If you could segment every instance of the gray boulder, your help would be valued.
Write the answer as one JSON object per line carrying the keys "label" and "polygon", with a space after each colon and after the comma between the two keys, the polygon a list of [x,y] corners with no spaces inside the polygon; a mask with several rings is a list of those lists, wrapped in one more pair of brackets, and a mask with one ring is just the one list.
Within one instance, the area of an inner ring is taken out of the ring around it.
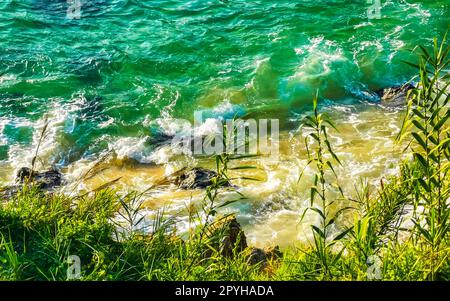
{"label": "gray boulder", "polygon": [[21,185],[11,185],[13,186],[0,187],[0,203],[7,202],[7,201],[12,199],[15,196],[21,191],[22,187]]}
{"label": "gray boulder", "polygon": [[239,252],[243,252],[247,247],[247,240],[244,232],[235,217],[232,218],[227,220],[223,225],[223,230],[224,230],[222,239],[220,241],[220,251],[222,255],[226,257],[233,257],[233,251]]}
{"label": "gray boulder", "polygon": [[18,170],[16,177],[16,181],[20,183],[20,184],[24,184],[32,181],[35,185],[44,190],[49,190],[61,186],[62,182],[62,174],[58,171],[54,169],[49,170],[44,172],[40,172],[34,171],[27,167],[23,167]]}
{"label": "gray boulder", "polygon": [[[219,251],[221,255],[228,258],[232,258],[237,254],[242,253],[246,256],[248,264],[253,265],[259,264],[262,271],[268,267],[270,261],[273,261],[284,257],[278,246],[263,249],[252,247],[248,247],[246,236],[240,224],[234,216],[231,216],[217,223],[211,233],[212,236],[218,238],[217,240],[213,240],[212,246]],[[207,252],[207,256],[211,255],[211,252]]]}
{"label": "gray boulder", "polygon": [[[194,168],[190,169],[185,168],[171,175],[169,179],[170,182],[178,186],[179,188],[188,190],[189,189],[204,189],[212,184],[212,179],[218,176],[215,171],[199,167]],[[229,186],[229,183],[225,185],[225,186]]]}

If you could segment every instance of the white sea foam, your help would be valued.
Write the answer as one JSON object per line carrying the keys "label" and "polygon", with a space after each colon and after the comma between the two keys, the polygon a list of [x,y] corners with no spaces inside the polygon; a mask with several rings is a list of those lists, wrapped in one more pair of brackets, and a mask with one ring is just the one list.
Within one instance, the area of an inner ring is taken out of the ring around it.
{"label": "white sea foam", "polygon": [[36,121],[30,121],[24,118],[15,118],[11,120],[3,120],[2,124],[13,124],[19,127],[29,127],[33,129],[33,139],[31,145],[25,147],[19,144],[11,144],[8,153],[8,163],[14,168],[19,168],[23,166],[29,166],[33,158],[40,139],[42,130],[47,121],[48,124],[45,135],[40,144],[38,156],[43,159],[38,161],[44,163],[44,168],[47,167],[51,160],[47,160],[51,157],[58,145],[58,134],[68,117],[77,107],[77,105],[71,105],[65,106],[61,105],[59,101],[55,100],[54,102],[50,102],[49,106],[50,108],[45,118],[43,117]]}

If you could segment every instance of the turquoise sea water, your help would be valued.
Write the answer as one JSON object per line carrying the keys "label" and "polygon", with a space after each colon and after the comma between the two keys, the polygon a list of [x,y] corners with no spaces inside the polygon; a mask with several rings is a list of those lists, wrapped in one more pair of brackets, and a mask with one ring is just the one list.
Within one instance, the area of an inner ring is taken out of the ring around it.
{"label": "turquoise sea water", "polygon": [[158,124],[155,120],[178,118],[192,119],[193,110],[204,109],[215,115],[228,115],[250,112],[255,116],[266,116],[287,118],[304,109],[315,89],[320,89],[322,101],[329,103],[344,103],[360,101],[377,102],[373,90],[409,80],[414,72],[401,62],[415,58],[410,51],[416,44],[429,44],[433,36],[443,34],[449,26],[450,0],[408,1],[381,0],[381,19],[368,19],[366,1],[286,0],[251,1],[235,0],[151,0],[81,0],[81,19],[67,18],[68,3],[63,0],[0,0],[0,162],[7,165],[20,160],[20,151],[33,149],[39,129],[46,114],[51,121],[52,131],[47,141],[51,150],[48,160],[53,164],[63,166],[84,158],[94,158],[120,138],[152,136]]}

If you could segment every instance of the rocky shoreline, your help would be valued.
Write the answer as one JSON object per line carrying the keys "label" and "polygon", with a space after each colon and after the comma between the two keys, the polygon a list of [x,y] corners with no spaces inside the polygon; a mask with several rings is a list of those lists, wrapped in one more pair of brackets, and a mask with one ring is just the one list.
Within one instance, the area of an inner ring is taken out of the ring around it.
{"label": "rocky shoreline", "polygon": [[[232,216],[223,220],[215,228],[220,229],[220,233],[214,233],[217,237],[212,247],[220,252],[221,255],[228,258],[232,258],[238,254],[244,254],[251,265],[261,264],[261,268],[265,269],[269,262],[282,257],[283,255],[278,246],[263,249],[248,246],[246,236],[235,216]],[[32,184],[44,193],[49,193],[64,185],[64,176],[60,171],[53,169],[42,171],[36,171],[26,167],[22,167],[17,172],[15,178],[15,184],[0,189],[0,195],[2,202],[6,202],[21,190],[23,186]],[[212,180],[218,175],[215,171],[199,167],[189,168],[186,167],[164,178],[165,179],[158,184],[162,185],[167,184],[174,185],[179,189],[186,190],[201,189],[205,189],[212,184]],[[415,87],[408,83],[402,85],[385,88],[375,92],[380,97],[380,106],[390,109],[395,109],[404,107],[406,103],[406,99],[408,92]],[[231,183],[226,183],[226,186],[232,187]],[[168,139],[171,137],[164,137]]]}
{"label": "rocky shoreline", "polygon": [[[209,231],[208,235],[213,241],[212,247],[220,252],[221,256],[229,258],[233,258],[238,255],[243,255],[247,258],[247,262],[252,265],[260,264],[261,270],[267,269],[268,263],[277,259],[281,258],[283,254],[278,246],[263,249],[248,246],[246,235],[235,216],[229,216],[216,223],[214,223]],[[0,190],[0,197],[6,202],[11,199],[26,185],[33,185],[41,191],[45,193],[49,193],[64,184],[62,173],[57,170],[53,169],[41,172],[25,167],[19,169],[16,175],[16,185],[7,186]],[[212,184],[212,179],[217,176],[217,172],[207,169],[197,167],[192,169],[185,168],[167,177],[168,183],[174,184],[181,189],[204,189]],[[204,252],[207,257],[212,255],[211,248]]]}

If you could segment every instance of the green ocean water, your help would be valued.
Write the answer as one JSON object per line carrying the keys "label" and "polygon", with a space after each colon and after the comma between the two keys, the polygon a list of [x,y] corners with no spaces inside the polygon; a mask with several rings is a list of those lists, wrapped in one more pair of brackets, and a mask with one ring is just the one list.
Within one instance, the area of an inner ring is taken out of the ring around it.
{"label": "green ocean water", "polygon": [[63,166],[84,158],[95,158],[119,138],[153,136],[158,129],[158,120],[174,118],[192,119],[194,110],[201,109],[211,115],[230,116],[249,112],[253,115],[287,119],[304,110],[315,90],[319,88],[323,104],[364,102],[368,105],[379,101],[373,92],[380,88],[405,82],[415,73],[401,61],[415,59],[411,51],[417,44],[429,44],[434,36],[441,36],[448,28],[450,13],[450,0],[408,1],[381,0],[381,19],[369,19],[367,12],[370,5],[366,1],[312,0],[270,0],[264,1],[220,0],[151,0],[82,0],[80,20],[67,18],[68,3],[63,0],[0,0],[0,163],[11,164],[19,160],[18,150],[33,149],[40,126],[46,116],[51,119],[54,132],[49,142],[52,146],[50,163]]}

